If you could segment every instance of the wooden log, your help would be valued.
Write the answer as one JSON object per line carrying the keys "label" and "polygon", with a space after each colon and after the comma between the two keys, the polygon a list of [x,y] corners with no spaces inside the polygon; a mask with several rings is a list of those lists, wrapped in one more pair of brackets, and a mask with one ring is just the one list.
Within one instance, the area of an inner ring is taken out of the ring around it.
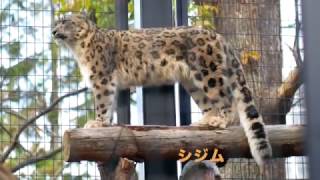
{"label": "wooden log", "polygon": [[[184,127],[158,126],[110,126],[110,127],[87,129],[75,129],[64,132],[64,160],[70,162],[77,162],[82,160],[95,161],[107,161],[115,157],[125,157],[132,160],[138,161],[142,161],[146,159],[179,159],[178,152],[182,149],[189,151],[205,148],[211,149],[218,148],[221,153],[229,158],[238,158],[242,157],[251,158],[251,156],[246,138],[242,127],[232,127],[222,130],[215,130],[211,128],[203,127],[192,127],[188,126]],[[304,155],[304,125],[298,125],[288,126],[284,125],[271,125],[266,127],[273,150],[273,157],[280,157],[299,156]]]}
{"label": "wooden log", "polygon": [[126,158],[116,158],[118,159],[113,159],[113,161],[103,162],[97,162],[99,171],[100,172],[100,176],[102,180],[137,180],[138,178],[137,174],[135,170],[136,165],[135,162]]}

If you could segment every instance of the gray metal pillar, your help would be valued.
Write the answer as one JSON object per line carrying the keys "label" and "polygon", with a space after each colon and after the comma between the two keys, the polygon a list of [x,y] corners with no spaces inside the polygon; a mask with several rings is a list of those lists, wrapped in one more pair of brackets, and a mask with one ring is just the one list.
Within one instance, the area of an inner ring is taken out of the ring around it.
{"label": "gray metal pillar", "polygon": [[[175,125],[175,109],[174,86],[162,86],[164,87],[150,88],[143,88],[143,97],[144,119],[144,124],[148,125],[149,124]],[[173,19],[172,12],[172,0],[141,0],[141,24],[143,28],[152,27],[165,27],[172,26]],[[177,179],[177,172],[176,161],[164,160],[159,156],[159,159],[150,161],[145,161],[145,176],[146,180],[173,180]],[[155,152],[155,157],[158,154]]]}
{"label": "gray metal pillar", "polygon": [[[187,125],[191,124],[191,104],[190,100],[191,100],[189,95],[184,88],[180,85],[179,86],[179,97],[180,103],[179,101],[180,109],[180,125]],[[176,0],[176,12],[177,22],[177,26],[187,26],[188,24],[188,8],[189,0]]]}
{"label": "gray metal pillar", "polygon": [[188,24],[188,10],[189,0],[176,0],[176,7],[177,25],[180,26],[187,26]]}
{"label": "gray metal pillar", "polygon": [[319,34],[320,30],[320,22],[318,19],[320,16],[320,0],[308,0],[302,1],[302,5],[303,31],[304,36],[305,58],[304,62],[305,62],[304,78],[305,82],[305,91],[307,114],[307,127],[308,129],[306,133],[307,147],[307,152],[309,160],[310,179],[314,180],[318,180],[320,176],[320,145],[319,141],[320,137],[320,113],[319,109],[320,103],[320,85],[319,81],[320,73],[320,53],[319,49],[320,45],[320,38]]}
{"label": "gray metal pillar", "polygon": [[[123,90],[119,92],[117,104],[117,114],[118,124],[130,124],[130,90]],[[124,30],[128,29],[128,0],[116,0],[116,25],[118,29]]]}

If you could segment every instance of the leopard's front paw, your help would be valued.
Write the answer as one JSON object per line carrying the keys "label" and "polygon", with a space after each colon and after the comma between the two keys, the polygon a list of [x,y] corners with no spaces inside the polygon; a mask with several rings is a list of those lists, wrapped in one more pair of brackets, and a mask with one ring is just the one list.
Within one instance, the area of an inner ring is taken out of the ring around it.
{"label": "leopard's front paw", "polygon": [[216,128],[220,128],[225,129],[227,126],[227,122],[224,118],[217,116],[204,116],[202,119],[195,123],[191,124],[193,126],[208,126]]}
{"label": "leopard's front paw", "polygon": [[227,123],[226,119],[223,118],[218,116],[219,117],[210,117],[208,121],[208,125],[212,127],[220,128],[225,129],[227,127]]}
{"label": "leopard's front paw", "polygon": [[89,120],[91,121],[87,121],[87,122],[84,126],[84,128],[94,128],[105,127],[109,125],[109,124],[103,121],[95,120]]}

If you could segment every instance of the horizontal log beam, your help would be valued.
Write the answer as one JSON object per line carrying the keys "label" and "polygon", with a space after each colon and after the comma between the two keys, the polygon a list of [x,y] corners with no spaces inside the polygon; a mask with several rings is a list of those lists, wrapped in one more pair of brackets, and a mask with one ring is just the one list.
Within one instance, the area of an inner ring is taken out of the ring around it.
{"label": "horizontal log beam", "polygon": [[[146,159],[156,159],[160,158],[167,159],[179,159],[178,153],[181,148],[190,151],[194,151],[195,149],[208,148],[208,149],[219,148],[221,153],[229,158],[251,158],[247,141],[242,127],[231,127],[221,130],[203,127],[195,127],[185,126],[181,127],[161,126],[110,126],[110,127],[87,129],[75,129],[66,131],[64,135],[64,160],[70,162],[77,162],[82,160],[95,161],[107,161],[113,157],[125,157],[137,161],[142,161]],[[266,127],[273,150],[273,157],[279,157],[300,156],[304,155],[304,147],[303,134],[305,127],[301,125],[288,126],[284,125],[271,125]]]}

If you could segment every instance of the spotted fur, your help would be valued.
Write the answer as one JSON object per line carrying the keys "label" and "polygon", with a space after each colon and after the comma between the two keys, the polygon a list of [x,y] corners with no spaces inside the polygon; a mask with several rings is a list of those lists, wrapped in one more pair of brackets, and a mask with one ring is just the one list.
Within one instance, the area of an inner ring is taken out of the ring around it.
{"label": "spotted fur", "polygon": [[[244,74],[238,56],[221,35],[209,30],[193,27],[163,28],[148,29],[125,31],[106,30],[99,28],[85,17],[80,15],[71,15],[57,22],[53,31],[54,37],[72,51],[79,64],[82,74],[91,85],[95,95],[96,107],[96,122],[107,124],[111,122],[118,90],[140,85],[147,86],[169,84],[176,82],[180,82],[190,94],[203,112],[203,118],[199,121],[198,125],[207,125],[224,128],[233,120],[234,114],[238,114],[248,140],[252,155],[261,168],[267,159],[271,157],[272,153],[262,119],[254,103],[251,92],[245,80]],[[96,126],[89,122],[86,126],[91,128]]]}

